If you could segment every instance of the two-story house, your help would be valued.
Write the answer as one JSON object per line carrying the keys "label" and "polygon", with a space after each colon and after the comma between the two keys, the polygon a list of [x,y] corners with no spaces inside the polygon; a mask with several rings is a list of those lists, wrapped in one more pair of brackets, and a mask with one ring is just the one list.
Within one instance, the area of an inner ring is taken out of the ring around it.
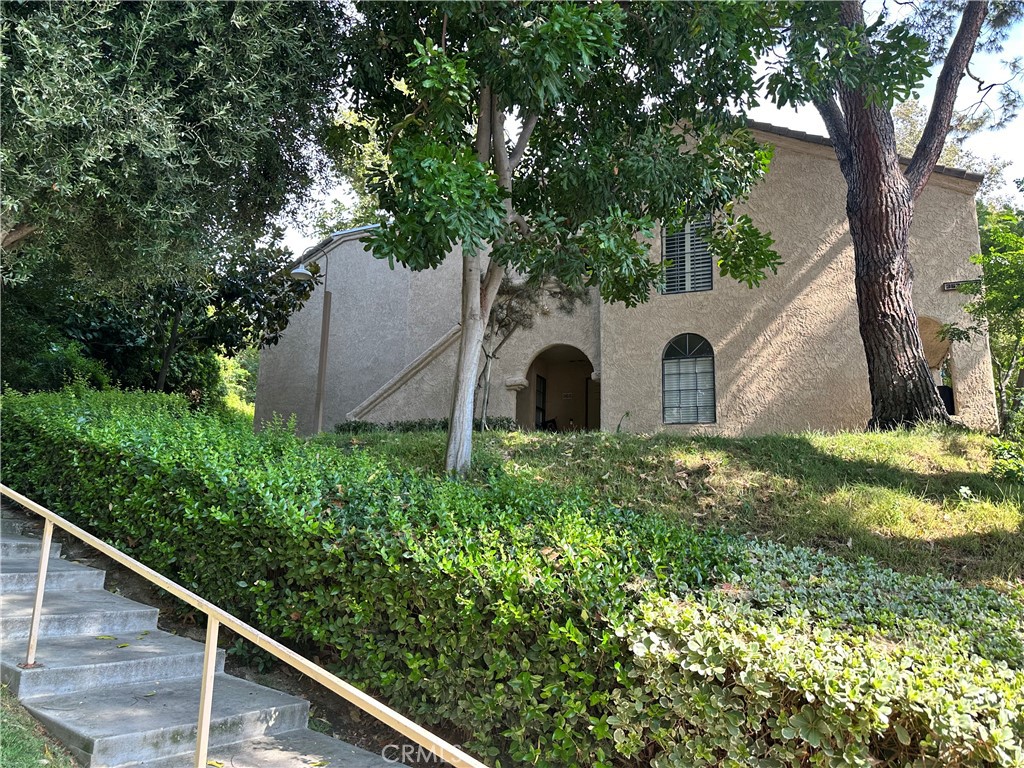
{"label": "two-story house", "polygon": [[[679,233],[661,234],[651,242],[651,259],[670,261],[663,288],[635,309],[593,301],[567,316],[552,308],[538,317],[532,329],[516,332],[502,349],[492,371],[489,415],[513,417],[526,428],[695,431],[727,435],[863,428],[871,415],[866,364],[859,332],[854,287],[854,258],[845,211],[846,186],[828,139],[762,124],[751,124],[758,138],[776,146],[770,172],[742,207],[763,231],[771,232],[784,265],[755,289],[719,276],[696,224]],[[459,335],[460,262],[456,258],[431,271],[392,270],[363,249],[364,228],[332,235],[305,253],[303,263],[318,261],[326,280],[292,321],[279,344],[262,352],[257,397],[257,424],[277,413],[296,415],[300,431],[307,434],[353,418],[380,422],[448,416]],[[927,357],[937,385],[949,385],[956,416],[973,429],[995,429],[996,417],[990,356],[986,337],[951,345],[938,336],[942,323],[965,322],[965,296],[948,284],[980,277],[970,258],[980,250],[974,198],[981,176],[939,166],[917,204],[911,238],[915,302]]]}

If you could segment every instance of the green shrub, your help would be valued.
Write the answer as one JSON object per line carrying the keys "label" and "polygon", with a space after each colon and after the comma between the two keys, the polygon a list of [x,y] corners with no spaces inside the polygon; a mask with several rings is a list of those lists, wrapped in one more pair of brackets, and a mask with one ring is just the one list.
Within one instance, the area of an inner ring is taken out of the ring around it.
{"label": "green shrub", "polygon": [[255,435],[241,422],[190,411],[183,399],[146,394],[7,395],[3,401],[5,482],[60,511],[213,601],[230,607],[269,633],[321,654],[341,676],[386,695],[390,703],[417,721],[455,723],[469,731],[463,743],[492,762],[544,766],[689,765],[1017,765],[1024,761],[1024,607],[1005,596],[935,578],[903,576],[865,562],[852,565],[813,552],[696,532],[670,519],[588,502],[585,495],[497,473],[478,485],[396,471],[363,453],[301,442],[279,423]]}
{"label": "green shrub", "polygon": [[4,384],[20,391],[51,391],[58,390],[73,382],[80,382],[88,386],[102,389],[110,386],[110,377],[100,361],[87,357],[82,344],[66,339],[55,338],[20,354],[7,349],[3,355],[2,370]]}
{"label": "green shrub", "polygon": [[[377,422],[354,420],[338,423],[334,428],[334,432],[340,434],[357,434],[371,432],[393,432],[406,433],[415,432],[448,431],[449,419],[426,419],[384,422]],[[519,424],[514,419],[506,417],[488,418],[488,430],[499,431],[516,431],[520,429]],[[473,426],[474,431],[483,431],[482,419],[474,419]]]}
{"label": "green shrub", "polygon": [[1006,439],[993,439],[993,458],[992,473],[997,477],[1024,484],[1024,437],[1018,438],[1011,437]]}

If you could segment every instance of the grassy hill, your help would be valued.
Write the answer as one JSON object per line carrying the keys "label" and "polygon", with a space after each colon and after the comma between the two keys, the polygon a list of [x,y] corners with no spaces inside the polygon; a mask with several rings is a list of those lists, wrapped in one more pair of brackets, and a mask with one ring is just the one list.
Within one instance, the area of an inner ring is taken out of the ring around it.
{"label": "grassy hill", "polygon": [[[729,531],[818,548],[849,559],[869,555],[882,565],[908,573],[939,572],[969,583],[983,583],[1024,596],[1024,486],[991,476],[991,438],[958,430],[928,428],[888,433],[810,433],[743,438],[656,436],[596,433],[491,432],[475,435],[474,479],[482,483],[493,468],[558,486],[580,488],[595,499],[607,499],[619,505],[677,515],[701,527],[722,527]],[[445,436],[442,432],[381,432],[352,435],[324,435],[317,439],[387,457],[399,465],[437,472],[443,463]]]}

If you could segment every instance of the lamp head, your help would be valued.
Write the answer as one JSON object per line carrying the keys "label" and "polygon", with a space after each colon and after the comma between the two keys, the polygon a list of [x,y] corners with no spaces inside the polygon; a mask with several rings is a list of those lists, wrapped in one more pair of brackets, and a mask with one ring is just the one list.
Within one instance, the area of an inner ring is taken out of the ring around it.
{"label": "lamp head", "polygon": [[290,279],[300,282],[307,282],[313,279],[314,275],[310,272],[306,266],[301,264],[290,272]]}

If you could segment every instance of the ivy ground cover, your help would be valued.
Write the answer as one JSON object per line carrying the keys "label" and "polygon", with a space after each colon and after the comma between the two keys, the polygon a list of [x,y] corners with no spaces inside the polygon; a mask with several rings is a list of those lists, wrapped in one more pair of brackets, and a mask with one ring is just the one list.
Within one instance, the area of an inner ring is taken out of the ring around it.
{"label": "ivy ground cover", "polygon": [[467,747],[495,765],[582,766],[1024,765],[1024,607],[1009,594],[929,574],[900,574],[867,559],[849,562],[815,550],[692,528],[675,516],[603,502],[587,490],[546,482],[495,466],[470,482],[430,476],[364,450],[303,442],[278,425],[253,436],[247,425],[223,416],[191,412],[182,401],[162,395],[72,392],[3,398],[4,481],[273,634],[329,660],[333,669],[422,723],[447,723],[465,731]]}

